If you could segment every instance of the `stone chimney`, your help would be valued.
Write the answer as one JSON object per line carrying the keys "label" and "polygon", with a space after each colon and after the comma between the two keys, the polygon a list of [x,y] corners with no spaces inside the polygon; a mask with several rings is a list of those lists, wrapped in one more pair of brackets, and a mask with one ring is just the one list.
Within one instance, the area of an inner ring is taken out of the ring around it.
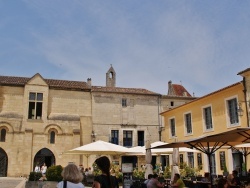
{"label": "stone chimney", "polygon": [[90,87],[92,85],[91,80],[91,78],[89,78],[87,79],[87,83]]}
{"label": "stone chimney", "polygon": [[173,95],[172,81],[170,80],[168,83],[168,95]]}

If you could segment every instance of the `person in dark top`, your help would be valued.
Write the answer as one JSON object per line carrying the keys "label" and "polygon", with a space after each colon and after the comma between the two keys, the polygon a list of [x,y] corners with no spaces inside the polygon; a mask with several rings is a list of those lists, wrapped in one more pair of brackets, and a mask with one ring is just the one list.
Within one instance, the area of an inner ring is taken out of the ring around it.
{"label": "person in dark top", "polygon": [[98,176],[95,177],[94,180],[92,187],[93,188],[119,188],[118,180],[117,180],[115,176],[110,175],[110,167],[111,167],[109,158],[105,156],[103,156],[95,160],[95,162],[99,169],[101,170],[102,174]]}
{"label": "person in dark top", "polygon": [[231,187],[236,187],[240,185],[240,180],[238,176],[238,171],[237,170],[233,170],[232,173],[232,179],[228,179],[228,185]]}

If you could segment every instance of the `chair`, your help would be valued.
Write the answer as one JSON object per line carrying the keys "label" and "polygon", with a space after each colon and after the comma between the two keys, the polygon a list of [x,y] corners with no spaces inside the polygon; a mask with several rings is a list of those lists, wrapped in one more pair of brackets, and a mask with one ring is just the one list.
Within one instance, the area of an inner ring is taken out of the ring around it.
{"label": "chair", "polygon": [[201,181],[203,177],[202,176],[198,176],[196,177],[197,181]]}
{"label": "chair", "polygon": [[191,176],[191,180],[194,181],[196,181],[196,177],[195,176]]}

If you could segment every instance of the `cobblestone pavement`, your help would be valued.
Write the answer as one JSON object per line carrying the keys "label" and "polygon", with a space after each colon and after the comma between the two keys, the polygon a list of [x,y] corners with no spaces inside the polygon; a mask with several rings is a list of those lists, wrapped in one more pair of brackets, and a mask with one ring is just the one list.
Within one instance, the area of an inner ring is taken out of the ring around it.
{"label": "cobblestone pavement", "polygon": [[[24,181],[26,180],[23,178],[6,177],[0,177],[0,188],[16,188],[16,187],[18,188],[20,184]],[[22,188],[22,187],[23,186],[19,187]]]}

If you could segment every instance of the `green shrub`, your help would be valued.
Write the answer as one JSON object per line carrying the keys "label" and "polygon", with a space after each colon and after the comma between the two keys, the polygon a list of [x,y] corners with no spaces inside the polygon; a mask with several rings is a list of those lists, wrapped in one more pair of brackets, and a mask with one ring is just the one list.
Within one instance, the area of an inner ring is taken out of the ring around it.
{"label": "green shrub", "polygon": [[29,181],[37,181],[42,177],[42,173],[40,172],[30,172],[29,179]]}
{"label": "green shrub", "polygon": [[61,175],[63,169],[61,165],[57,165],[55,166],[51,166],[47,169],[46,174],[47,181],[62,181],[63,177]]}

